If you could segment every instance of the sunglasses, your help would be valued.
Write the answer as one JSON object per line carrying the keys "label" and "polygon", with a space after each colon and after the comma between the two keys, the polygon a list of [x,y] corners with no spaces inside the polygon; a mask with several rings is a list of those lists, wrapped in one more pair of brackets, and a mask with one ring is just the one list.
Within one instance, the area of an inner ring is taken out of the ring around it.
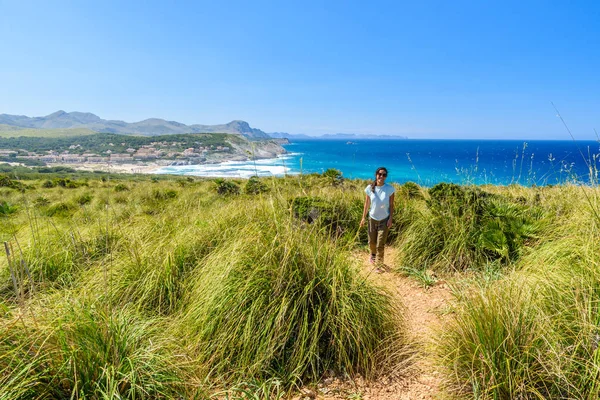
{"label": "sunglasses", "polygon": [[377,173],[378,176],[387,177],[387,173]]}

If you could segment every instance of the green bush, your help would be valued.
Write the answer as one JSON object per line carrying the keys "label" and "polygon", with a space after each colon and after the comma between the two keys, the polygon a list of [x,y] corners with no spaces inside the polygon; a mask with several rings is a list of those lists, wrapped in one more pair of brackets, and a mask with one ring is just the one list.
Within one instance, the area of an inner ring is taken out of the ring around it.
{"label": "green bush", "polygon": [[12,180],[8,176],[4,175],[0,175],[0,187],[5,187],[13,189],[21,189],[23,186],[20,182]]}
{"label": "green bush", "polygon": [[240,194],[240,189],[239,185],[232,181],[221,179],[215,179],[216,186],[216,190],[218,194],[223,195],[236,195]]}
{"label": "green bush", "polygon": [[122,183],[118,183],[120,184],[115,185],[114,190],[117,192],[121,192],[128,191],[130,190],[128,186]]}
{"label": "green bush", "polygon": [[334,186],[337,186],[342,184],[343,183],[343,179],[342,172],[336,169],[330,168],[323,172],[322,176],[326,179],[328,183]]}
{"label": "green bush", "polygon": [[339,238],[344,237],[352,242],[358,234],[360,218],[359,214],[358,203],[347,203],[343,201],[337,202],[317,197],[303,196],[294,198],[291,202],[291,209],[294,216],[299,219],[307,223],[316,225],[320,229],[326,230],[332,237]]}
{"label": "green bush", "polygon": [[504,264],[516,261],[521,254],[524,247],[537,238],[537,233],[545,223],[544,214],[539,207],[522,205],[511,201],[507,198],[489,193],[477,188],[463,187],[453,184],[442,183],[434,186],[429,191],[430,197],[427,201],[428,208],[420,213],[408,227],[402,243],[403,249],[398,261],[401,266],[419,269],[431,267],[447,270],[463,270],[469,268],[480,268],[489,262],[498,261]]}
{"label": "green bush", "polygon": [[81,186],[86,186],[88,185],[84,182],[72,181],[71,179],[67,178],[55,178],[53,181],[53,185],[71,189],[77,188]]}
{"label": "green bush", "polygon": [[176,198],[177,197],[177,193],[175,190],[171,189],[167,189],[163,190],[156,189],[152,191],[152,198],[159,201],[162,201]]}
{"label": "green bush", "polygon": [[335,206],[330,202],[324,199],[316,197],[297,197],[292,200],[291,206],[294,216],[306,222],[311,223],[318,221],[323,221],[323,225],[329,225],[333,223],[336,218]]}
{"label": "green bush", "polygon": [[6,217],[17,212],[18,211],[18,207],[10,204],[6,201],[2,200],[0,202],[0,217]]}
{"label": "green bush", "polygon": [[[233,233],[243,226],[247,224],[252,214],[245,208],[240,208],[228,202],[212,212],[210,218],[192,221],[186,215],[184,227],[172,231],[170,236],[160,235],[161,239],[150,237],[136,243],[128,248],[130,255],[126,262],[118,264],[112,279],[113,284],[112,297],[114,304],[129,304],[150,315],[171,315],[180,309],[181,301],[186,299],[185,290],[190,274],[205,274],[202,269],[204,257],[231,240]],[[96,280],[90,290],[101,290],[104,283]],[[122,242],[116,239],[114,245]]]}
{"label": "green bush", "polygon": [[18,207],[14,205],[12,205],[5,201],[0,201],[0,216],[8,216],[17,212],[18,211]]}
{"label": "green bush", "polygon": [[40,207],[44,207],[49,205],[50,203],[49,199],[44,196],[38,196],[34,201],[35,206]]}
{"label": "green bush", "polygon": [[260,179],[256,176],[252,176],[247,182],[245,186],[244,192],[247,194],[256,194],[265,193],[269,191],[269,189],[267,185],[260,181]]}
{"label": "green bush", "polygon": [[402,192],[407,198],[412,199],[423,199],[424,197],[421,188],[418,184],[409,181],[402,185],[401,190]]}
{"label": "green bush", "polygon": [[75,200],[79,205],[85,205],[91,203],[93,197],[90,193],[86,193],[77,197]]}

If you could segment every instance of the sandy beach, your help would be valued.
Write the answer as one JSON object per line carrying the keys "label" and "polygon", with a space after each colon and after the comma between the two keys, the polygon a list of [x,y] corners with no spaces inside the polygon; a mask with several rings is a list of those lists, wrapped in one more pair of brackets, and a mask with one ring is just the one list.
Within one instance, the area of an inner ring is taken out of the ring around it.
{"label": "sandy beach", "polygon": [[151,174],[163,167],[163,166],[154,163],[150,164],[135,164],[127,163],[123,164],[97,163],[76,164],[72,163],[54,163],[49,166],[61,166],[70,167],[77,170],[88,171],[90,172],[95,171],[101,171],[115,173],[145,174]]}

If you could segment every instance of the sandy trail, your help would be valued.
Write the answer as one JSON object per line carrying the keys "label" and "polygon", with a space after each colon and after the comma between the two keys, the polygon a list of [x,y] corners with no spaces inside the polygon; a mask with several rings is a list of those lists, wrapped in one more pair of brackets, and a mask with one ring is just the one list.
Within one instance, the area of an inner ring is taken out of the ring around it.
{"label": "sandy trail", "polygon": [[[405,309],[409,335],[409,342],[414,344],[417,351],[409,371],[398,378],[388,378],[366,384],[362,382],[345,383],[341,385],[332,384],[328,386],[323,384],[315,395],[320,399],[409,400],[418,399],[440,399],[442,394],[441,385],[441,377],[429,359],[429,348],[433,329],[443,323],[444,316],[452,296],[446,284],[439,281],[432,287],[425,289],[414,279],[393,272],[375,273],[372,265],[368,264],[368,254],[357,253],[357,257],[364,259],[363,271],[373,283],[386,288],[398,303],[402,304]],[[386,248],[386,265],[393,270],[397,250],[393,248]]]}

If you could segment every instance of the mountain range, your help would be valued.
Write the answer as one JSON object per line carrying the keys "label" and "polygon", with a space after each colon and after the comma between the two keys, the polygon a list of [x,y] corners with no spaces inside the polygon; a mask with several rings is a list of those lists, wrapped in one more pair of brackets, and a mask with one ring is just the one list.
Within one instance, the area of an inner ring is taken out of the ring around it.
{"label": "mountain range", "polygon": [[[29,117],[21,115],[0,114],[0,133],[6,131],[17,132],[21,129],[35,130],[40,129],[61,129],[61,136],[73,136],[68,134],[71,130],[81,132],[87,130],[95,132],[152,136],[160,135],[194,133],[224,133],[241,135],[248,139],[256,140],[276,138],[281,139],[331,139],[336,140],[379,139],[386,140],[393,139],[406,139],[406,136],[397,136],[343,133],[329,134],[318,136],[310,136],[302,134],[290,134],[283,132],[266,133],[259,129],[253,128],[245,121],[235,120],[226,124],[214,125],[204,125],[198,124],[188,125],[178,122],[155,118],[150,118],[139,122],[129,123],[118,120],[105,120],[92,113],[76,112],[66,112],[61,110],[43,117]],[[25,136],[32,136],[31,131]]]}
{"label": "mountain range", "polygon": [[407,136],[389,135],[359,134],[345,133],[326,134],[318,136],[311,136],[303,134],[292,134],[281,132],[268,133],[272,138],[282,138],[294,140],[307,140],[305,139],[314,140],[357,140],[361,139],[380,140],[388,140],[407,139]]}
{"label": "mountain range", "polygon": [[253,128],[245,121],[234,120],[226,124],[216,125],[202,125],[198,124],[188,125],[174,121],[169,121],[162,119],[152,118],[137,122],[129,123],[118,120],[105,120],[92,113],[74,112],[66,112],[61,110],[43,117],[29,117],[20,115],[0,114],[0,124],[21,128],[48,129],[63,129],[84,128],[99,132],[153,136],[158,135],[192,133],[221,133],[238,134],[250,139],[270,139],[270,135],[259,129]]}

